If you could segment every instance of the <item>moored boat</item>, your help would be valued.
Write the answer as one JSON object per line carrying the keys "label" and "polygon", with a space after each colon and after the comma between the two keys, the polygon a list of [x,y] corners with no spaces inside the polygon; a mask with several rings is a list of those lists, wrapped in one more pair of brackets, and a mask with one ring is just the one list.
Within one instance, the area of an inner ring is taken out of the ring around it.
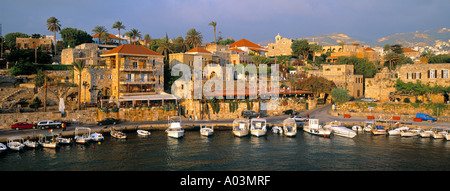
{"label": "moored boat", "polygon": [[76,143],[83,144],[87,143],[91,140],[90,136],[91,132],[91,129],[86,127],[77,127],[75,130],[75,135],[74,139]]}
{"label": "moored boat", "polygon": [[407,137],[418,136],[420,134],[420,130],[418,129],[410,129],[406,130],[402,130],[400,133],[401,136],[403,137]]}
{"label": "moored boat", "polygon": [[[39,142],[42,147],[46,148],[50,148],[55,149],[58,145],[58,141],[57,143],[56,136],[58,136],[54,133],[44,133],[40,135],[39,136]],[[52,138],[47,138],[50,137]]]}
{"label": "moored boat", "polygon": [[148,136],[152,134],[148,131],[144,130],[137,130],[138,135],[144,136]]}
{"label": "moored boat", "polygon": [[56,139],[59,144],[71,144],[72,142],[72,138],[58,137]]}
{"label": "moored boat", "polygon": [[247,119],[235,119],[233,122],[233,134],[236,136],[240,137],[247,136],[249,132],[249,120]]}
{"label": "moored boat", "polygon": [[122,139],[126,139],[127,137],[127,135],[121,131],[119,130],[117,130],[113,128],[111,128],[110,135],[115,138]]}
{"label": "moored boat", "polygon": [[93,141],[97,142],[105,140],[104,139],[104,135],[103,137],[102,133],[96,133],[98,132],[94,133],[90,134],[90,135],[89,137],[91,141]]}
{"label": "moored boat", "polygon": [[200,134],[204,136],[209,136],[213,135],[214,131],[214,129],[213,125],[200,125]]}
{"label": "moored boat", "polygon": [[283,121],[283,129],[284,135],[289,137],[293,137],[297,135],[297,125],[295,120],[291,118],[288,118]]}
{"label": "moored boat", "polygon": [[386,135],[387,133],[386,128],[385,130],[385,126],[376,126],[371,130],[373,131],[371,131],[373,135]]}
{"label": "moored boat", "polygon": [[250,122],[250,131],[251,135],[257,136],[257,137],[266,135],[267,130],[266,127],[266,119],[262,118],[252,118]]}
{"label": "moored boat", "polygon": [[308,133],[319,136],[329,138],[331,133],[331,129],[326,128],[322,127],[319,123],[319,119],[309,119],[308,124],[303,127],[303,130]]}
{"label": "moored boat", "polygon": [[7,147],[12,150],[17,151],[23,150],[22,149],[26,146],[22,143],[24,142],[23,138],[19,137],[10,137],[9,139],[8,137],[7,143]]}
{"label": "moored boat", "polygon": [[375,122],[373,121],[365,121],[364,124],[364,128],[362,129],[366,132],[371,132],[375,125]]}
{"label": "moored boat", "polygon": [[409,130],[409,127],[401,127],[391,130],[389,130],[388,133],[390,136],[399,135],[401,134],[401,131],[405,130]]}
{"label": "moored boat", "polygon": [[0,153],[2,153],[6,151],[7,150],[7,146],[5,144],[1,143],[0,144]]}
{"label": "moored boat", "polygon": [[342,124],[338,121],[333,121],[335,122],[330,122],[330,124],[323,126],[326,128],[331,129],[332,133],[335,135],[344,137],[351,138],[355,137],[357,134],[356,132],[341,125]]}
{"label": "moored boat", "polygon": [[175,138],[179,138],[183,136],[184,136],[184,129],[183,129],[181,124],[181,120],[180,116],[171,116],[173,117],[169,117],[168,122],[168,127],[166,130],[167,135],[170,137]]}
{"label": "moored boat", "polygon": [[428,138],[432,137],[433,133],[433,131],[431,130],[424,130],[422,129],[419,134],[420,136],[420,137],[424,138]]}
{"label": "moored boat", "polygon": [[353,127],[352,125],[352,130],[357,132],[361,132],[364,131],[363,127],[362,127],[358,125],[354,125]]}
{"label": "moored boat", "polygon": [[31,148],[37,148],[39,144],[35,141],[29,140],[27,140],[23,143],[26,147]]}
{"label": "moored boat", "polygon": [[433,133],[432,137],[435,139],[444,139],[448,133],[448,132],[438,128],[433,128]]}

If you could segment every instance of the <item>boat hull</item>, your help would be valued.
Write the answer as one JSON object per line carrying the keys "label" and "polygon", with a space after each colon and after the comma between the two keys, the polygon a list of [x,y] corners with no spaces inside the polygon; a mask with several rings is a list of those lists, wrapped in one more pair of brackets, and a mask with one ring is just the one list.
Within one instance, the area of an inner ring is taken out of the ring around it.
{"label": "boat hull", "polygon": [[201,134],[201,135],[205,136],[209,136],[213,135],[213,131],[205,130],[204,130],[200,132]]}
{"label": "boat hull", "polygon": [[384,130],[372,130],[372,134],[375,135],[385,135],[388,133]]}
{"label": "boat hull", "polygon": [[243,137],[248,135],[248,131],[233,131],[234,135],[239,137]]}
{"label": "boat hull", "polygon": [[251,130],[251,135],[259,137],[262,136],[266,135],[266,131],[262,130]]}
{"label": "boat hull", "polygon": [[434,133],[433,136],[434,139],[443,139],[444,137],[444,135],[438,133]]}
{"label": "boat hull", "polygon": [[428,138],[432,137],[432,134],[434,133],[430,132],[424,131],[426,132],[422,132],[418,135],[420,135],[420,137],[424,138]]}
{"label": "boat hull", "polygon": [[286,135],[284,136],[293,137],[297,135],[297,132],[285,132],[284,134]]}
{"label": "boat hull", "polygon": [[329,138],[331,133],[331,131],[330,130],[320,129],[314,129],[304,128],[304,131],[310,134],[322,137]]}
{"label": "boat hull", "polygon": [[184,136],[184,131],[168,131],[167,133],[169,137],[174,138],[180,138]]}
{"label": "boat hull", "polygon": [[50,148],[55,149],[57,147],[57,143],[42,143],[41,145],[45,148]]}

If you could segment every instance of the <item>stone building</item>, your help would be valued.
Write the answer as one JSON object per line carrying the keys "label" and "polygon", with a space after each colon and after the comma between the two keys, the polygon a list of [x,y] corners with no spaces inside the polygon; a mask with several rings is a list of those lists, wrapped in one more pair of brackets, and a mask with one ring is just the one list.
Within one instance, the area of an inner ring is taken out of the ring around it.
{"label": "stone building", "polygon": [[325,46],[323,47],[322,52],[322,53],[331,52],[330,56],[326,58],[326,61],[332,63],[336,62],[337,58],[341,56],[355,56],[359,58],[365,58],[369,61],[374,63],[374,64],[378,65],[381,59],[381,57],[378,52],[371,48],[367,46],[361,46],[357,43],[350,45]]}
{"label": "stone building", "polygon": [[275,38],[275,43],[269,43],[267,47],[267,52],[266,56],[270,56],[268,57],[275,56],[286,55],[290,55],[292,54],[292,50],[291,46],[293,41],[292,39],[284,38],[286,37],[282,38],[279,33]]}
{"label": "stone building", "polygon": [[133,45],[125,44],[99,55],[106,59],[106,68],[110,70],[111,74],[111,97],[115,102],[119,102],[123,99],[128,99],[139,100],[136,98],[141,98],[144,100],[151,99],[147,96],[163,92],[164,88],[164,71],[163,62],[164,56],[141,45]]}
{"label": "stone building", "polygon": [[365,81],[365,89],[364,91],[365,97],[375,99],[381,102],[388,102],[390,97],[390,93],[396,92],[394,85],[397,79],[395,74],[394,72],[390,72],[386,66],[381,72],[377,73],[376,74],[373,78],[366,78]]}
{"label": "stone building", "polygon": [[450,77],[449,79],[450,63],[443,63],[441,64],[406,64],[402,65],[398,70],[398,78],[406,83],[411,82],[415,83],[416,81],[420,81],[424,84],[430,83],[433,87],[435,85],[450,86]]}
{"label": "stone building", "polygon": [[363,75],[358,75],[354,74],[354,65],[325,65],[324,63],[322,71],[308,71],[308,77],[312,75],[320,76],[325,78],[335,83],[337,87],[340,87],[348,90],[351,97],[358,98],[363,97],[364,93],[363,88],[364,88],[363,79]]}
{"label": "stone building", "polygon": [[33,38],[29,37],[31,38],[16,38],[16,47],[20,49],[34,49],[39,47],[44,51],[51,52],[52,45],[52,41],[51,39],[37,38]]}
{"label": "stone building", "polygon": [[80,76],[79,75],[78,71],[74,70],[74,83],[78,85],[80,77],[81,75],[81,91],[80,95],[81,103],[99,103],[101,99],[105,100],[109,100],[111,95],[111,87],[112,79],[111,70],[104,68],[84,68]]}
{"label": "stone building", "polygon": [[91,43],[84,43],[72,48],[66,48],[62,50],[61,57],[61,64],[69,65],[73,63],[74,62],[82,60],[86,62],[87,65],[98,65],[102,63],[101,61],[106,59],[100,57],[100,55],[117,47],[116,45],[106,45]]}

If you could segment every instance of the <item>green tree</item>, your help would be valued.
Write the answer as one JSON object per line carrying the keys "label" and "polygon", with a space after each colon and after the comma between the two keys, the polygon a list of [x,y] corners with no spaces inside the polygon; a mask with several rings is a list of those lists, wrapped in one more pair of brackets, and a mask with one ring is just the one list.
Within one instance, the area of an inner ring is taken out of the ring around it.
{"label": "green tree", "polygon": [[31,37],[28,35],[23,33],[17,32],[13,32],[15,33],[9,33],[5,35],[4,40],[4,44],[6,48],[6,49],[11,50],[15,50],[16,48],[16,38],[26,38]]}
{"label": "green tree", "polygon": [[[73,69],[78,72],[79,76],[78,77],[79,81],[78,86],[78,96],[77,100],[78,104],[78,110],[82,109],[81,108],[81,88],[82,84],[81,82],[82,76],[82,72],[86,65],[84,61],[76,61],[78,62],[73,62]],[[74,76],[74,78],[78,78],[76,77]]]}
{"label": "green tree", "polygon": [[366,78],[371,78],[375,75],[378,70],[376,66],[371,62],[364,58],[359,58],[355,56],[345,57],[347,56],[341,56],[340,58],[339,56],[335,64],[338,65],[345,64],[354,66],[354,73],[359,75],[363,75],[365,79]]}
{"label": "green tree", "polygon": [[222,40],[218,43],[221,45],[229,45],[235,42],[236,41],[232,38],[228,38],[228,36],[226,40]]}
{"label": "green tree", "polygon": [[37,96],[31,101],[30,106],[30,108],[33,108],[37,111],[38,108],[41,107],[42,102],[41,101]]}
{"label": "green tree", "polygon": [[72,48],[78,45],[85,43],[93,43],[92,36],[90,35],[85,31],[79,30],[75,28],[65,28],[60,31],[61,38],[63,39],[63,46],[66,47],[72,47]]}
{"label": "green tree", "polygon": [[125,31],[126,27],[121,23],[123,22],[117,21],[113,24],[112,29],[118,29],[119,38],[121,38],[120,33],[121,29],[124,29]]}
{"label": "green tree", "polygon": [[430,56],[429,60],[427,61],[430,63],[450,63],[450,54],[444,54],[440,55]]}
{"label": "green tree", "polygon": [[91,31],[94,33],[100,35],[98,36],[99,40],[99,45],[103,39],[105,45],[109,37],[108,35],[108,31],[105,26],[95,26],[93,30]]}
{"label": "green tree", "polygon": [[331,92],[331,94],[333,98],[336,102],[343,103],[344,103],[350,100],[350,95],[348,94],[348,90],[338,87],[340,88],[334,88]]}
{"label": "green tree", "polygon": [[216,30],[217,22],[212,21],[207,25],[213,26],[214,34],[215,39],[214,44],[217,44],[216,34]]}
{"label": "green tree", "polygon": [[46,64],[51,62],[51,56],[44,52],[39,48],[38,47],[37,51],[30,49],[18,49],[14,50],[7,56],[7,60],[10,62],[35,62],[35,53],[37,53],[37,62],[40,63]]}
{"label": "green tree", "polygon": [[182,36],[178,36],[173,42],[174,48],[174,52],[184,52],[188,51],[190,47],[185,42]]}
{"label": "green tree", "polygon": [[24,62],[18,62],[12,67],[11,68],[9,72],[10,72],[10,74],[15,76],[20,75],[28,75],[35,74],[37,73],[37,69],[36,69],[35,65],[28,61]]}
{"label": "green tree", "polygon": [[307,40],[305,39],[301,39],[303,40],[296,40],[292,43],[291,47],[292,51],[292,55],[294,55],[298,56],[302,55],[304,60],[307,60],[310,51],[310,47]]}
{"label": "green tree", "polygon": [[55,50],[54,55],[56,55],[57,48],[56,43],[56,32],[59,32],[61,29],[61,24],[59,23],[60,21],[54,17],[49,17],[51,18],[47,19],[47,24],[48,30],[54,33],[54,44]]}
{"label": "green tree", "polygon": [[189,29],[187,33],[186,32],[185,43],[194,48],[200,45],[201,45],[203,37],[203,36],[200,31],[196,31],[193,27],[193,29]]}
{"label": "green tree", "polygon": [[129,31],[132,39],[133,39],[133,43],[136,44],[136,38],[140,38],[142,37],[141,32],[134,28]]}
{"label": "green tree", "polygon": [[316,96],[317,96],[321,93],[323,93],[330,94],[332,89],[336,88],[336,86],[334,82],[326,79],[322,77],[312,76],[311,77],[301,80],[297,81],[297,84],[294,85],[296,90],[302,90],[314,92],[312,93]]}
{"label": "green tree", "polygon": [[392,45],[390,48],[391,51],[398,54],[403,54],[403,52],[402,45],[398,44],[394,44],[396,45]]}
{"label": "green tree", "polygon": [[315,54],[317,52],[321,52],[323,47],[321,45],[315,44],[310,44],[309,47],[310,51],[312,51],[313,62],[315,62],[316,57]]}

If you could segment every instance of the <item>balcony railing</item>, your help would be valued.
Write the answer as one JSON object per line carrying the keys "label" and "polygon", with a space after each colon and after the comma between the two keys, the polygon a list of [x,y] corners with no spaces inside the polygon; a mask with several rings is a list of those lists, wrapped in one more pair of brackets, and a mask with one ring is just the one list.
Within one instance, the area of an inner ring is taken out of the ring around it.
{"label": "balcony railing", "polygon": [[145,67],[145,68],[141,66],[139,67],[128,66],[124,65],[126,66],[120,68],[120,71],[141,71],[139,72],[146,71],[150,72],[153,71],[157,71],[161,69],[162,68],[154,67]]}
{"label": "balcony railing", "polygon": [[155,78],[146,79],[144,78],[136,78],[132,79],[126,78],[120,78],[120,79],[119,83],[122,84],[152,84],[156,84],[157,82]]}

